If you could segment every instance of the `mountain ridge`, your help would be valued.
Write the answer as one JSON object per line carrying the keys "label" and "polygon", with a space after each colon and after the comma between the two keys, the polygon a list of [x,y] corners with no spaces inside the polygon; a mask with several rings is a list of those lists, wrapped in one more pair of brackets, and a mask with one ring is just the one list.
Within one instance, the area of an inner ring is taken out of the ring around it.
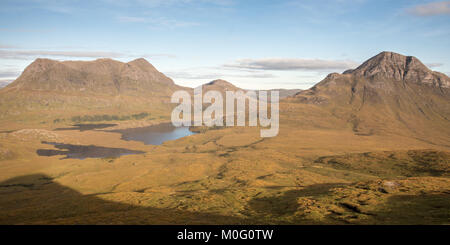
{"label": "mountain ridge", "polygon": [[168,87],[170,91],[180,88],[169,78],[159,71],[145,59],[141,58],[126,63],[110,59],[99,59],[92,61],[60,61],[38,58],[27,67],[19,77],[5,88],[7,90],[31,90],[46,91],[97,92],[113,94],[135,94],[141,92],[165,92]]}
{"label": "mountain ridge", "polygon": [[[280,94],[280,117],[296,112],[300,118],[286,116],[285,121],[294,118],[299,126],[318,128],[329,127],[335,129],[349,127],[356,135],[370,135],[384,133],[401,133],[405,135],[414,135],[419,138],[448,145],[447,135],[450,135],[450,90],[447,76],[430,70],[416,58],[389,52],[382,52],[363,63],[355,69],[347,71],[342,74],[332,73],[311,88],[289,96],[292,91],[283,91],[287,98]],[[24,112],[37,113],[53,110],[57,113],[64,113],[66,117],[96,113],[112,114],[131,113],[140,113],[144,111],[158,111],[158,115],[169,119],[169,113],[175,104],[170,104],[170,97],[174,91],[182,89],[192,93],[194,89],[179,86],[144,59],[137,59],[126,63],[109,59],[100,59],[92,61],[55,61],[47,59],[36,59],[15,82],[0,90],[0,102],[2,113],[1,118],[6,118],[10,115],[19,115],[23,118],[28,118]],[[202,85],[203,90],[235,91],[241,89],[224,80],[218,79]],[[336,122],[331,125],[326,122]]]}

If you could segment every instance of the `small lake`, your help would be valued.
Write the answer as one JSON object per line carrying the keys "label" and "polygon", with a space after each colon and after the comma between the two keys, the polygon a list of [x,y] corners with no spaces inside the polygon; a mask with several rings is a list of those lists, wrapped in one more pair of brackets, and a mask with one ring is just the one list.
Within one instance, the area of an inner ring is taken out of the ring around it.
{"label": "small lake", "polygon": [[56,155],[66,156],[61,159],[80,159],[82,160],[88,158],[115,158],[126,155],[139,154],[143,154],[146,152],[133,150],[122,148],[116,148],[104,147],[92,145],[77,145],[43,141],[40,143],[54,146],[58,150],[50,149],[39,149],[35,152],[40,156],[58,156]]}
{"label": "small lake", "polygon": [[138,141],[142,142],[147,145],[161,145],[164,141],[174,140],[191,135],[196,134],[188,129],[190,128],[185,126],[179,127],[175,127],[170,123],[164,123],[162,124],[154,125],[146,127],[117,130],[111,131],[112,132],[122,133],[122,139],[128,141]]}
{"label": "small lake", "polygon": [[[126,155],[139,154],[143,154],[146,152],[122,148],[114,148],[91,145],[77,145],[54,142],[47,142],[43,141],[42,144],[52,145],[55,149],[39,149],[35,152],[40,156],[55,156],[59,155],[66,156],[61,159],[75,159],[98,158],[115,158]],[[147,145],[161,145],[164,141],[175,140],[187,136],[195,134],[189,130],[189,127],[174,127],[170,122],[146,127],[104,131],[118,133],[122,134],[122,139],[128,141],[140,141]],[[103,129],[117,125],[115,124],[77,124],[67,128],[57,128],[56,131],[73,130],[83,131]]]}

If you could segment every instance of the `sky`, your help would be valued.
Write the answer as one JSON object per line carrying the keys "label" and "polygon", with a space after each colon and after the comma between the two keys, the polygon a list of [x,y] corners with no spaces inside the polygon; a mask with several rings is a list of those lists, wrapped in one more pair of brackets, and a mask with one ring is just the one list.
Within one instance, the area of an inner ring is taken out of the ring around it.
{"label": "sky", "polygon": [[38,57],[60,60],[94,60],[98,58],[111,58],[126,62],[142,57],[180,85],[193,87],[217,79],[224,79],[244,89],[309,88],[332,72],[342,72],[351,68],[356,68],[359,64],[383,51],[391,51],[416,57],[432,69],[450,75],[450,1],[386,0],[182,0],[0,0],[0,82],[9,82],[18,77],[25,67]]}

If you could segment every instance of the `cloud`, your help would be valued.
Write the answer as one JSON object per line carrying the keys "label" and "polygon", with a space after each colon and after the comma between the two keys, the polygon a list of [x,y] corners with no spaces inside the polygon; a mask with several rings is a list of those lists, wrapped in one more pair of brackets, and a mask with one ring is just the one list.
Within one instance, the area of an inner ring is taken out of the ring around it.
{"label": "cloud", "polygon": [[141,17],[125,16],[121,16],[117,17],[117,19],[119,22],[128,23],[143,23],[147,22],[146,18]]}
{"label": "cloud", "polygon": [[170,28],[174,28],[189,27],[202,25],[200,23],[187,21],[182,21],[173,19],[161,18],[155,18],[157,19],[152,19],[148,20],[148,22],[151,26],[149,27],[159,27]]}
{"label": "cloud", "polygon": [[150,58],[154,59],[155,58],[176,58],[177,56],[172,54],[160,53],[157,53],[153,54],[145,54],[139,55],[139,57],[146,58]]}
{"label": "cloud", "polygon": [[49,33],[54,31],[55,30],[47,29],[35,29],[17,28],[2,28],[4,27],[0,28],[0,32],[5,32],[22,33],[41,33],[39,34],[45,33]]}
{"label": "cloud", "polygon": [[98,51],[59,51],[37,50],[14,50],[0,49],[0,59],[4,59],[27,60],[32,59],[40,57],[50,57],[83,58],[124,58],[128,57],[133,58],[139,57],[152,58],[174,58],[177,56],[170,54],[159,53],[151,54],[152,53],[144,54],[122,53],[118,52]]}
{"label": "cloud", "polygon": [[[20,72],[18,71],[0,71],[0,81],[11,80],[10,78],[12,78],[16,77],[20,75]],[[7,78],[9,79],[6,79]]]}
{"label": "cloud", "polygon": [[272,78],[276,77],[275,75],[267,73],[245,74],[235,74],[215,73],[193,74],[189,72],[179,71],[176,71],[172,72],[165,72],[165,76],[166,75],[172,78],[179,79],[187,79],[192,80],[209,79],[211,80],[225,77],[240,78]]}
{"label": "cloud", "polygon": [[149,8],[167,7],[174,6],[178,6],[182,7],[186,5],[201,4],[207,4],[221,6],[229,6],[234,4],[234,0],[102,0],[109,4],[113,4],[119,6],[127,6],[134,5],[134,6],[138,5]]}
{"label": "cloud", "polygon": [[244,59],[238,60],[233,63],[224,65],[225,67],[234,68],[244,69],[265,70],[327,70],[344,69],[355,68],[358,64],[355,62],[347,60],[332,60],[310,59],[298,59],[290,58],[292,59],[282,58],[267,58],[265,59]]}
{"label": "cloud", "polygon": [[418,5],[408,9],[407,10],[408,13],[413,15],[425,17],[429,16],[446,15],[450,15],[450,1],[441,1],[439,2],[433,2],[425,4]]}
{"label": "cloud", "polygon": [[0,44],[0,49],[8,49],[15,48],[15,46],[7,45]]}
{"label": "cloud", "polygon": [[217,73],[201,74],[193,74],[188,72],[178,71],[171,71],[173,72],[168,71],[170,72],[165,72],[163,73],[171,78],[180,79],[214,79],[220,77],[221,77],[222,74]]}
{"label": "cloud", "polygon": [[174,28],[187,27],[198,26],[201,24],[200,23],[188,21],[172,19],[170,19],[162,17],[151,18],[135,16],[120,16],[116,18],[118,19],[117,20],[122,23],[143,23],[147,24],[152,28],[162,28],[160,27],[167,28]]}
{"label": "cloud", "polygon": [[53,57],[79,57],[90,58],[105,57],[114,58],[123,57],[123,54],[114,52],[92,51],[55,51],[33,50],[0,50],[0,58],[7,59],[28,59],[34,57],[50,56]]}
{"label": "cloud", "polygon": [[430,68],[434,68],[443,66],[443,64],[441,63],[427,63],[426,66]]}

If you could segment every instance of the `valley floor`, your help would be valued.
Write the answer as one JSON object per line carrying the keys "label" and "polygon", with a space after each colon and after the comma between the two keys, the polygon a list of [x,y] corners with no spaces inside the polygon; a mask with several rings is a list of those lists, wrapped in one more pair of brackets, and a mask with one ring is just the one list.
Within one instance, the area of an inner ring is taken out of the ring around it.
{"label": "valley floor", "polygon": [[[7,224],[450,224],[450,154],[448,146],[431,143],[416,138],[397,135],[357,135],[350,129],[325,129],[296,127],[292,122],[281,126],[279,136],[272,138],[259,138],[259,129],[242,127],[220,129],[189,136],[157,146],[145,145],[139,142],[120,140],[120,134],[98,130],[77,131],[73,130],[53,131],[54,127],[0,133],[0,224]],[[39,149],[55,149],[41,141],[131,149],[146,153],[115,158],[60,159],[64,156],[40,156],[35,152]]]}

